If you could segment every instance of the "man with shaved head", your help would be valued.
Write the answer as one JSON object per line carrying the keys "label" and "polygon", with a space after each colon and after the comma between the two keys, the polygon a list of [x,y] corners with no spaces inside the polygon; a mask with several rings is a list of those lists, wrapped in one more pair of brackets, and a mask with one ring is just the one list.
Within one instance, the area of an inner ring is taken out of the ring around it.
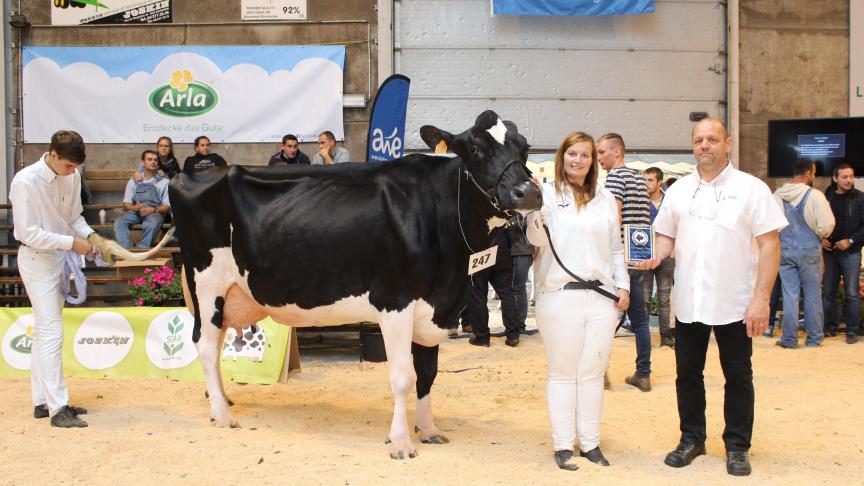
{"label": "man with shaved head", "polygon": [[751,361],[753,336],[758,336],[767,328],[770,296],[779,267],[780,247],[778,232],[788,224],[765,182],[733,167],[729,160],[732,141],[723,122],[713,117],[697,122],[692,131],[693,154],[697,160],[697,170],[677,181],[668,191],[655,221],[656,247],[654,258],[639,265],[643,268],[656,268],[675,248],[676,264],[671,298],[672,310],[676,317],[676,390],[681,433],[679,445],[666,456],[665,464],[675,468],[687,466],[698,456],[705,454],[706,429],[704,368],[710,336],[714,334],[725,379],[724,417],[726,426],[723,435],[727,458],[726,467],[729,474],[737,476],[749,475],[752,469],[748,455],[753,429],[755,396]]}

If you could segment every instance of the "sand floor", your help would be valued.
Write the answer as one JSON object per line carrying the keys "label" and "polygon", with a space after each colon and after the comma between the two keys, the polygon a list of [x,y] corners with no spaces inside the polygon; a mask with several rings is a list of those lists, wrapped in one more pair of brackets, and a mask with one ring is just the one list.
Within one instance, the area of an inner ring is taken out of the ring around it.
{"label": "sand floor", "polygon": [[678,470],[663,465],[664,456],[678,440],[674,384],[674,352],[667,348],[653,348],[653,392],[643,393],[622,383],[632,368],[635,354],[633,337],[616,338],[609,372],[613,386],[605,395],[601,446],[613,467],[603,468],[584,461],[578,472],[559,471],[553,464],[545,399],[545,359],[540,335],[525,337],[519,348],[504,347],[503,338],[493,338],[492,348],[471,347],[465,339],[444,342],[441,349],[440,372],[432,392],[437,425],[453,441],[447,445],[418,445],[419,456],[411,460],[390,460],[384,443],[393,410],[385,363],[358,362],[355,353],[308,353],[303,359],[303,369],[286,384],[271,386],[225,384],[237,405],[231,410],[244,428],[231,430],[213,428],[208,420],[209,408],[200,383],[147,380],[115,381],[71,378],[68,382],[73,403],[90,409],[88,429],[60,430],[32,418],[29,380],[0,378],[0,484],[324,484],[329,485],[400,484],[682,484],[864,484],[864,383],[864,344],[846,345],[840,337],[828,339],[821,349],[785,350],[774,346],[774,339],[757,338],[753,348],[757,399],[752,458],[755,473],[746,479],[726,475],[722,431],[722,378],[715,344],[710,345],[706,380],[708,388],[708,455],[697,459],[690,467]]}

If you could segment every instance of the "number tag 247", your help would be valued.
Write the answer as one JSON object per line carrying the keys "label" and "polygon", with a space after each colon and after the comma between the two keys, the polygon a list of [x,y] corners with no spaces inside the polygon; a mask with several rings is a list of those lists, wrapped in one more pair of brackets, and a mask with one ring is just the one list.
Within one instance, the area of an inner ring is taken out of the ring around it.
{"label": "number tag 247", "polygon": [[471,275],[477,272],[495,265],[497,253],[497,244],[483,251],[472,254],[469,256],[468,269],[468,275]]}

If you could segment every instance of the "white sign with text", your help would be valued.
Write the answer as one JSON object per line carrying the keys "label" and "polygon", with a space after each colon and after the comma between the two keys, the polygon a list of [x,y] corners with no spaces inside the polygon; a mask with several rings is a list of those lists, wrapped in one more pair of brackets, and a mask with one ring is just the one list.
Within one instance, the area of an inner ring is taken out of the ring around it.
{"label": "white sign with text", "polygon": [[242,17],[242,21],[259,20],[307,20],[307,4],[306,0],[242,0],[241,5]]}

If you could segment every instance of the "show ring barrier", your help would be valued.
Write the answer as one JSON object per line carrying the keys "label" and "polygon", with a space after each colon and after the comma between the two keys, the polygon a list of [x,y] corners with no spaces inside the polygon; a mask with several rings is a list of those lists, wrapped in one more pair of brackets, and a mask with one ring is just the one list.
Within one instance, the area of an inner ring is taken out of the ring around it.
{"label": "show ring barrier", "polygon": [[[63,310],[64,333],[63,356],[64,374],[68,376],[115,379],[164,378],[175,380],[203,381],[203,371],[198,361],[197,349],[192,341],[193,317],[186,308],[156,307],[113,307],[109,308],[68,308]],[[297,340],[292,328],[278,324],[268,318],[257,323],[257,332],[253,333],[249,326],[239,334],[230,329],[226,332],[220,362],[224,380],[246,383],[269,384],[287,381],[288,371],[300,368]],[[0,355],[0,377],[26,377],[30,375],[31,347],[35,317],[31,308],[0,308],[0,331],[2,351]]]}

